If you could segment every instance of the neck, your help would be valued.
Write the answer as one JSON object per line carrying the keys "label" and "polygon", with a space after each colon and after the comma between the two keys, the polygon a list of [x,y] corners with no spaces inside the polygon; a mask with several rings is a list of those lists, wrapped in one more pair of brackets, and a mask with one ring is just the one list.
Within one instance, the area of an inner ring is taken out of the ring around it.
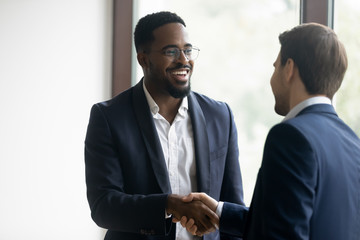
{"label": "neck", "polygon": [[292,83],[291,87],[290,88],[290,95],[289,104],[290,110],[298,104],[303,101],[314,96],[314,95],[309,94],[306,89],[305,86],[300,78],[296,78]]}
{"label": "neck", "polygon": [[164,101],[163,100],[157,101],[159,100],[154,99],[157,104],[158,104],[159,108],[159,114],[160,114],[171,124],[174,120],[177,114],[177,113],[182,101],[182,99],[178,99],[174,98],[171,97],[171,98]]}

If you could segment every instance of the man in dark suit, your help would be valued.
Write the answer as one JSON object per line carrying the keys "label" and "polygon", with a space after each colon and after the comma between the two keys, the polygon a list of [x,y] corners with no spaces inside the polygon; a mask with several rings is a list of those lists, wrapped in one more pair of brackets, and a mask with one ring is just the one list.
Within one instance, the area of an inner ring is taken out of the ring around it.
{"label": "man in dark suit", "polygon": [[[93,220],[101,227],[108,229],[105,239],[113,240],[118,239],[194,239],[194,237],[171,219],[183,216],[199,219],[197,223],[202,229],[209,228],[214,230],[214,223],[219,217],[202,202],[184,203],[180,197],[195,191],[202,191],[216,199],[243,204],[242,183],[238,158],[237,132],[231,110],[227,104],[213,100],[203,95],[190,91],[190,79],[196,58],[199,50],[190,43],[183,19],[175,14],[166,11],[145,16],[137,24],[134,35],[138,61],[144,71],[144,77],[139,83],[108,101],[95,104],[92,108],[85,143],[85,156],[87,195]],[[204,239],[220,239],[220,233],[216,231],[204,237]],[[223,235],[222,239],[236,239]]]}
{"label": "man in dark suit", "polygon": [[[219,204],[205,194],[193,194],[184,200],[200,199],[213,210],[222,211],[219,226],[221,232],[242,236],[246,239],[313,239],[318,240],[327,239],[360,240],[360,139],[337,115],[331,102],[335,93],[339,88],[347,68],[347,58],[345,50],[333,30],[320,24],[310,23],[298,26],[279,35],[281,50],[274,64],[275,69],[270,82],[275,98],[275,111],[286,118],[270,130],[265,144],[262,162],[249,211],[246,207],[227,202]],[[182,224],[194,233],[201,234],[192,223],[184,218]]]}

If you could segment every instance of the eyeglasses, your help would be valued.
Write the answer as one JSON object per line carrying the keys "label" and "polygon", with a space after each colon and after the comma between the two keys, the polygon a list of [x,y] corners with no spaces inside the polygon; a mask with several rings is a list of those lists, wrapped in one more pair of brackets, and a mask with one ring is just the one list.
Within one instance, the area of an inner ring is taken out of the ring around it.
{"label": "eyeglasses", "polygon": [[162,49],[162,53],[166,56],[171,58],[174,60],[178,60],[180,57],[181,51],[183,52],[187,59],[188,60],[194,60],[198,57],[200,49],[199,49],[195,47],[189,47],[184,49],[180,49],[176,47],[171,47],[163,50]]}

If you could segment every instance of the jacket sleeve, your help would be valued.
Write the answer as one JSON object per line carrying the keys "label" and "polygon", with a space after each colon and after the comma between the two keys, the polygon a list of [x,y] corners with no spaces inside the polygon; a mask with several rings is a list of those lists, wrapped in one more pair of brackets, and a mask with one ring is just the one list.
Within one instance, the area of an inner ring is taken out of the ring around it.
{"label": "jacket sleeve", "polygon": [[127,194],[125,190],[124,179],[124,171],[119,154],[114,142],[114,138],[109,126],[108,121],[100,106],[97,104],[92,107],[85,142],[85,168],[88,200],[90,207],[93,220],[101,227],[108,229],[125,232],[129,232],[150,235],[164,235],[166,231],[165,209],[167,200],[167,194]]}
{"label": "jacket sleeve", "polygon": [[248,213],[248,208],[245,206],[240,204],[236,204],[227,202],[224,202],[222,213],[220,219],[219,228],[221,233],[224,233],[231,236],[242,237],[243,237]]}
{"label": "jacket sleeve", "polygon": [[[220,224],[220,229],[221,239],[238,239],[242,237],[243,227],[244,223],[246,219],[247,208],[245,206],[243,199],[243,191],[242,178],[240,169],[239,158],[238,142],[237,131],[233,115],[230,108],[226,105],[228,110],[229,116],[229,135],[224,172],[223,181],[221,189],[220,201],[225,201],[224,207],[225,215],[229,212],[235,213],[231,216],[227,216],[224,218],[225,222],[222,222],[223,219],[221,217]],[[228,208],[237,208],[233,210],[227,211]],[[232,218],[236,216],[236,222]],[[238,222],[235,229],[233,226]],[[228,229],[232,229],[229,232]]]}
{"label": "jacket sleeve", "polygon": [[228,122],[229,120],[229,133],[228,146],[226,156],[224,172],[223,181],[221,189],[220,201],[225,201],[239,204],[244,205],[243,196],[243,191],[242,178],[240,169],[239,158],[238,140],[237,133],[237,129],[235,124],[233,115],[228,105],[226,104],[229,116]]}

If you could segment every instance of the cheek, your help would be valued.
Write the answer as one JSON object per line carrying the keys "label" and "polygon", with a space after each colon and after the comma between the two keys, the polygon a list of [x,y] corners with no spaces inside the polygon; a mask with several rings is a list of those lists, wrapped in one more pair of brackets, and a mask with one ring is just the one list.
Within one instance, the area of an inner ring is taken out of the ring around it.
{"label": "cheek", "polygon": [[149,61],[153,68],[156,69],[164,69],[168,68],[171,63],[171,61],[170,61],[164,57],[162,56],[160,57],[157,56],[149,58]]}
{"label": "cheek", "polygon": [[195,61],[191,60],[190,59],[189,64],[191,67],[192,68],[194,68],[194,62]]}
{"label": "cheek", "polygon": [[270,80],[270,85],[272,89],[274,89],[276,74],[275,76],[275,72],[274,72],[271,77]]}
{"label": "cheek", "polygon": [[159,62],[156,62],[152,61],[150,65],[150,72],[153,74],[157,74],[157,75],[166,73],[167,67],[167,66]]}

